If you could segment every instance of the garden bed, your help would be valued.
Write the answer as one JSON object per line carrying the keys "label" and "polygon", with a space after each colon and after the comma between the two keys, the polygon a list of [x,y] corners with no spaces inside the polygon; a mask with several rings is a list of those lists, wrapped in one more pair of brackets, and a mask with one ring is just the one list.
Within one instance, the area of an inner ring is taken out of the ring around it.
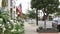
{"label": "garden bed", "polygon": [[58,33],[58,30],[53,28],[48,28],[44,29],[40,28],[40,30],[38,27],[37,32],[40,33]]}

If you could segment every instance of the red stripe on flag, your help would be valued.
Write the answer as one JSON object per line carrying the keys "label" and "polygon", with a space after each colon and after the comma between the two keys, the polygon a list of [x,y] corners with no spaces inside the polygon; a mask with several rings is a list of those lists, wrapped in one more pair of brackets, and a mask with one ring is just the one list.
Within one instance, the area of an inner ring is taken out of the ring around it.
{"label": "red stripe on flag", "polygon": [[22,15],[22,7],[20,3],[20,7],[19,5],[17,8],[20,14],[21,17]]}

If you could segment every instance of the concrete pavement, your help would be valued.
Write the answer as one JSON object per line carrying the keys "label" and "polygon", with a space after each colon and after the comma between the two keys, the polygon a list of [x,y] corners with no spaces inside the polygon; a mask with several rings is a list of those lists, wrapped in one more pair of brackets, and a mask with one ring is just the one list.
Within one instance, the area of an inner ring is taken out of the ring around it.
{"label": "concrete pavement", "polygon": [[24,23],[25,27],[24,25],[25,30],[25,34],[60,34],[60,33],[37,33],[36,30],[38,27],[27,23],[27,22]]}
{"label": "concrete pavement", "polygon": [[24,29],[25,27],[25,34],[38,34],[36,31],[37,26],[33,26],[25,22],[24,26],[25,25]]}
{"label": "concrete pavement", "polygon": [[39,33],[42,34],[60,34],[60,32],[58,33]]}

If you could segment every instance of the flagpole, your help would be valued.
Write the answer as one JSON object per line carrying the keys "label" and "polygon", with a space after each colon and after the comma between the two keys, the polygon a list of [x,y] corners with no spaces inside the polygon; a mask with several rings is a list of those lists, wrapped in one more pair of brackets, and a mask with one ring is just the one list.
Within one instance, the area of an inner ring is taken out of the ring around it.
{"label": "flagpole", "polygon": [[28,11],[29,9],[29,1],[28,3]]}

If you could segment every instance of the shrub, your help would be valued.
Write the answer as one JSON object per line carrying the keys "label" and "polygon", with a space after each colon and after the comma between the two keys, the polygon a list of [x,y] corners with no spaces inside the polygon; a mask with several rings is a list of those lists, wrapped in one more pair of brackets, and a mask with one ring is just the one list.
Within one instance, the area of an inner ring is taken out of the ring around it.
{"label": "shrub", "polygon": [[16,22],[15,23],[13,18],[11,21],[8,11],[4,11],[0,10],[0,34],[24,34],[24,21],[21,20],[21,18],[19,22],[18,19],[15,19]]}

